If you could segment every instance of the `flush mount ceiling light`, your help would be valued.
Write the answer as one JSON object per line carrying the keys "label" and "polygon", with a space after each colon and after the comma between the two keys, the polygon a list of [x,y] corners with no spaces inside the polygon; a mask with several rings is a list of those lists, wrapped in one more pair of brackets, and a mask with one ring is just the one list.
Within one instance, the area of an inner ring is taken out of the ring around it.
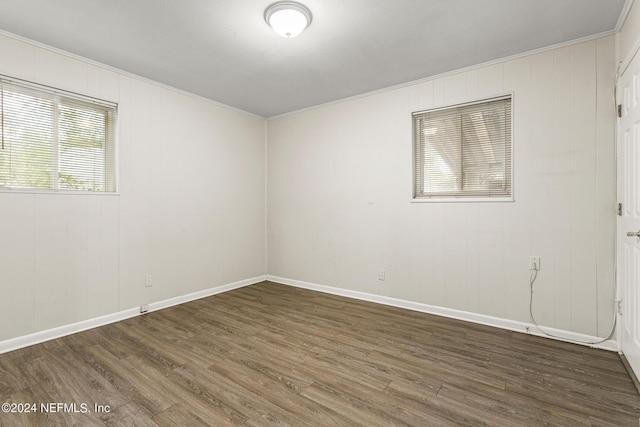
{"label": "flush mount ceiling light", "polygon": [[273,29],[276,33],[283,37],[290,38],[295,37],[301,33],[305,28],[309,26],[312,20],[312,15],[309,9],[305,6],[299,3],[291,1],[282,1],[273,4],[266,9],[264,16],[265,20]]}

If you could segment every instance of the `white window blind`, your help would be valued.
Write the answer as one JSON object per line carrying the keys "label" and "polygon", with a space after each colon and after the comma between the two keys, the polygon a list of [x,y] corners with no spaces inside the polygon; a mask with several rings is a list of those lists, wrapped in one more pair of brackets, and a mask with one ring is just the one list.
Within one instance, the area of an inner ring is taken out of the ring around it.
{"label": "white window blind", "polygon": [[434,110],[413,113],[414,131],[414,199],[463,198],[511,198],[512,190],[511,95],[471,104],[466,104]]}
{"label": "white window blind", "polygon": [[116,192],[115,154],[116,105],[29,83],[0,78],[0,189],[27,189],[67,191]]}

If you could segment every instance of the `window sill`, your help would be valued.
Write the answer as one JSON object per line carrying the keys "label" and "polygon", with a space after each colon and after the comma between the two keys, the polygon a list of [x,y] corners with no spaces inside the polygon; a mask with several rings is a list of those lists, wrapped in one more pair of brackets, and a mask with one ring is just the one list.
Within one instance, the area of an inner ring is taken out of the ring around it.
{"label": "window sill", "polygon": [[0,187],[0,194],[27,194],[50,195],[76,195],[80,196],[84,195],[99,196],[118,196],[121,194],[118,192],[105,192],[83,191],[57,190],[31,189],[15,189],[4,187]]}
{"label": "window sill", "polygon": [[512,203],[516,200],[512,197],[445,197],[440,198],[413,198],[410,203],[478,203]]}

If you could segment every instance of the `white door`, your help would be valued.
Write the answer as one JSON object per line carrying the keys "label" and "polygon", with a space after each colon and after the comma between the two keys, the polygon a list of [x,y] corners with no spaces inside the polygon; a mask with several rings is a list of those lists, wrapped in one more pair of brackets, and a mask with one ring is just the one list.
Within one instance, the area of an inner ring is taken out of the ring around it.
{"label": "white door", "polygon": [[617,99],[622,105],[618,128],[619,132],[617,152],[618,164],[617,178],[618,184],[618,201],[622,204],[617,226],[617,268],[619,296],[622,301],[619,320],[619,334],[621,351],[625,356],[638,378],[640,375],[640,238],[635,236],[640,230],[640,84],[640,54],[638,54],[624,71],[619,81]]}

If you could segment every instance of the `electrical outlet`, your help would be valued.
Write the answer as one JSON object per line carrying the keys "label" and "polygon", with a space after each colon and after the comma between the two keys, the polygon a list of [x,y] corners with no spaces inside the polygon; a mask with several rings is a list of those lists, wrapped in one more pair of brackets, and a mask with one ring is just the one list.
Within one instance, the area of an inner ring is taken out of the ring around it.
{"label": "electrical outlet", "polygon": [[146,275],[145,278],[145,287],[152,287],[153,285],[153,279],[152,275]]}
{"label": "electrical outlet", "polygon": [[539,271],[540,269],[540,257],[538,256],[530,256],[529,261],[529,270],[534,270]]}
{"label": "electrical outlet", "polygon": [[148,304],[144,304],[140,306],[140,313],[147,313],[149,309],[149,305]]}
{"label": "electrical outlet", "polygon": [[385,270],[383,269],[379,269],[378,274],[378,280],[383,281],[385,280]]}

